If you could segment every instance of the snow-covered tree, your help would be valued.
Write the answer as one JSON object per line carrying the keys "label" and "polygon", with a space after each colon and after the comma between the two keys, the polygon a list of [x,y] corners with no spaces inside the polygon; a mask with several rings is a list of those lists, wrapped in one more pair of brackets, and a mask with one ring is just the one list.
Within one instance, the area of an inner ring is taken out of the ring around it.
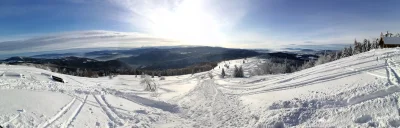
{"label": "snow-covered tree", "polygon": [[241,65],[239,68],[235,65],[234,74],[233,73],[234,77],[244,77],[244,73]]}
{"label": "snow-covered tree", "polygon": [[367,40],[367,51],[370,51],[372,49],[372,45],[370,41],[371,40]]}
{"label": "snow-covered tree", "polygon": [[347,48],[346,47],[342,50],[341,54],[342,53],[340,58],[341,58],[347,57]]}
{"label": "snow-covered tree", "polygon": [[146,91],[150,91],[153,92],[157,91],[157,87],[158,88],[156,83],[155,82],[152,78],[149,77],[151,76],[146,75],[145,76],[140,82],[140,85],[141,83],[144,87],[145,92]]}
{"label": "snow-covered tree", "polygon": [[209,75],[210,79],[213,79],[214,76],[213,75],[211,72],[208,72],[208,77]]}
{"label": "snow-covered tree", "polygon": [[362,49],[361,47],[361,43],[357,42],[357,40],[355,40],[353,45],[354,45],[353,55],[356,54],[361,53]]}
{"label": "snow-covered tree", "polygon": [[304,63],[301,67],[300,69],[305,69],[310,68],[314,66],[315,62],[314,60],[310,60],[305,62]]}
{"label": "snow-covered tree", "polygon": [[352,56],[353,54],[353,50],[352,46],[349,46],[347,53],[348,51],[347,55],[348,53],[348,56]]}
{"label": "snow-covered tree", "polygon": [[335,60],[341,59],[340,58],[339,51],[338,53],[337,51],[332,59]]}

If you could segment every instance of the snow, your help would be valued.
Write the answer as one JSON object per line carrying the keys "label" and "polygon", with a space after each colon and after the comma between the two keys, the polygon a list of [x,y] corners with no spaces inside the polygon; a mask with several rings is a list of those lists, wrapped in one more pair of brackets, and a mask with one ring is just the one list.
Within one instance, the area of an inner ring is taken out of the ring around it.
{"label": "snow", "polygon": [[[400,121],[400,78],[399,74],[400,66],[400,49],[396,48],[375,50],[345,58],[304,70],[288,74],[282,74],[258,76],[250,76],[250,71],[256,69],[257,65],[266,61],[255,58],[247,58],[244,64],[242,59],[221,62],[218,66],[209,72],[214,75],[214,79],[210,79],[207,72],[178,76],[170,76],[161,81],[158,77],[153,78],[159,87],[156,93],[144,91],[144,87],[140,84],[141,76],[125,75],[120,75],[111,79],[107,77],[95,78],[90,78],[71,76],[25,66],[18,66],[0,65],[0,126],[6,127],[115,127],[180,127],[184,128],[193,127],[330,127],[400,127]],[[234,65],[242,66],[245,72],[245,78],[231,78]],[[51,79],[52,75],[66,79],[67,83],[56,82]],[[225,68],[226,78],[217,77],[221,72],[222,68]],[[230,69],[226,69],[224,65],[229,65]]]}

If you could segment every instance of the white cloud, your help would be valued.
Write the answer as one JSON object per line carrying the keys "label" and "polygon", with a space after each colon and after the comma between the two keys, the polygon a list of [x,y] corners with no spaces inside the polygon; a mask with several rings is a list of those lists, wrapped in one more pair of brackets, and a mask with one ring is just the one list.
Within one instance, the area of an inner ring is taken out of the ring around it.
{"label": "white cloud", "polygon": [[88,48],[111,47],[134,47],[149,46],[172,45],[180,45],[180,42],[171,39],[159,38],[150,35],[139,33],[116,32],[112,31],[78,31],[74,32],[71,32],[55,34],[44,36],[35,37],[27,39],[22,40],[6,41],[0,42],[0,54],[17,53],[21,53],[31,51],[39,52],[41,51],[62,50],[76,48]]}

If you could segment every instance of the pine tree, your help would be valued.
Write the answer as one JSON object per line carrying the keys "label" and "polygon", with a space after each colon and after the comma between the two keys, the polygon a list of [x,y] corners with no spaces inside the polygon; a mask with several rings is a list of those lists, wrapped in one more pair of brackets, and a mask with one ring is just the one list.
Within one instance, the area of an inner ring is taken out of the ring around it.
{"label": "pine tree", "polygon": [[356,54],[361,53],[361,49],[359,41],[358,43],[356,39],[355,38],[354,45],[354,49],[353,54]]}
{"label": "pine tree", "polygon": [[244,72],[242,66],[240,66],[239,69],[239,77],[244,77]]}
{"label": "pine tree", "polygon": [[368,43],[367,39],[364,39],[364,41],[362,47],[362,52],[367,52],[368,51],[368,47],[367,49],[368,45],[367,43]]}
{"label": "pine tree", "polygon": [[348,51],[347,56],[352,56],[353,54],[352,55],[353,51],[353,50],[351,46],[349,47],[347,53]]}
{"label": "pine tree", "polygon": [[336,52],[334,57],[333,60],[337,60],[340,59],[339,52]]}
{"label": "pine tree", "polygon": [[244,77],[244,73],[242,72],[244,72],[242,66],[239,67],[239,68],[235,65],[234,73],[234,77]]}
{"label": "pine tree", "polygon": [[367,40],[367,51],[370,51],[372,49],[372,45],[370,41],[371,40]]}
{"label": "pine tree", "polygon": [[339,58],[344,58],[348,56],[347,54],[348,52],[347,48],[345,47],[342,52],[342,56]]}

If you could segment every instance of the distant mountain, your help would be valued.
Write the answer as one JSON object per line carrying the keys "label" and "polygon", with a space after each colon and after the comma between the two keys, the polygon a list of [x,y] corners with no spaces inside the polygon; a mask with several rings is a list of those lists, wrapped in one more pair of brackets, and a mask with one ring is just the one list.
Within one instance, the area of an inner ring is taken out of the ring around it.
{"label": "distant mountain", "polygon": [[73,56],[80,56],[80,54],[76,53],[63,53],[59,54],[44,54],[31,56],[29,57],[36,58],[40,58],[53,59],[66,57]]}
{"label": "distant mountain", "polygon": [[[27,63],[50,66],[51,67],[61,69],[65,68],[69,71],[73,71],[78,69],[91,71],[108,73],[111,72],[121,72],[120,69],[124,70],[137,69],[149,71],[154,70],[181,69],[189,67],[200,67],[213,64],[225,60],[237,59],[262,55],[259,53],[251,50],[237,49],[233,49],[218,47],[208,47],[202,46],[200,47],[185,47],[163,48],[162,49],[156,48],[141,48],[121,50],[105,50],[89,52],[82,54],[78,54],[81,56],[69,56],[72,55],[79,55],[74,53],[56,54],[47,54],[37,55],[30,57],[12,57],[2,61],[9,64],[22,64]],[[208,67],[204,69],[209,69],[213,67]]]}
{"label": "distant mountain", "polygon": [[309,52],[316,51],[312,49],[298,48],[285,48],[286,50],[293,51],[298,51]]}
{"label": "distant mountain", "polygon": [[199,63],[208,62],[218,62],[220,61],[234,59],[250,57],[260,55],[260,53],[254,51],[248,50],[234,49],[230,49],[218,47],[190,47],[188,48],[184,48],[162,49],[153,49],[139,55],[125,58],[117,59],[128,64],[132,66],[144,69],[155,70],[159,70],[175,68],[182,68]]}
{"label": "distant mountain", "polygon": [[117,60],[103,61],[99,61],[92,59],[86,58],[74,57],[70,56],[72,57],[68,57],[53,59],[32,58],[30,57],[13,57],[3,60],[3,62],[10,64],[20,64],[27,63],[45,65],[52,65],[53,67],[62,68],[66,68],[70,70],[83,69],[88,69],[96,71],[101,70],[112,70],[124,68],[130,68],[130,66],[124,63]]}
{"label": "distant mountain", "polygon": [[34,62],[42,59],[33,58],[29,57],[25,57],[17,56],[15,57],[11,57],[7,59],[6,59],[2,61],[8,63],[21,62]]}

